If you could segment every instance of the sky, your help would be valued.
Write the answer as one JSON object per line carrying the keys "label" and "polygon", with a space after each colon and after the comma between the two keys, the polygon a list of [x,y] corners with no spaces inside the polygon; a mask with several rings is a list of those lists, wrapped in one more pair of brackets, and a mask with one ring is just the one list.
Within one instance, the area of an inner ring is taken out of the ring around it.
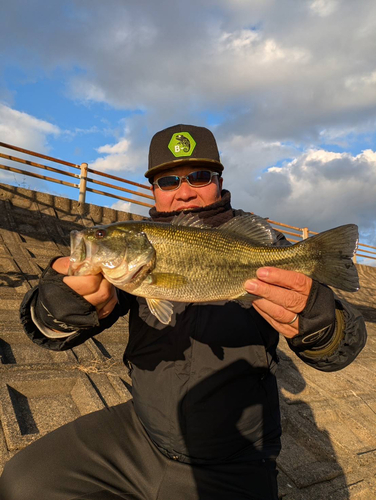
{"label": "sky", "polygon": [[[371,0],[192,0],[70,0],[47,2],[40,0],[13,0],[3,5],[0,20],[0,141],[76,163],[87,162],[91,168],[145,184],[149,140],[155,132],[178,123],[207,126],[215,134],[224,166],[224,187],[232,192],[232,205],[290,225],[321,231],[343,224],[354,223],[359,226],[361,242],[376,246],[376,4]],[[0,182],[50,192],[77,199],[77,191],[0,170]],[[140,206],[88,195],[87,201],[146,215],[148,211]],[[7,160],[0,159],[0,164],[11,165]],[[44,172],[28,167],[32,172]]]}

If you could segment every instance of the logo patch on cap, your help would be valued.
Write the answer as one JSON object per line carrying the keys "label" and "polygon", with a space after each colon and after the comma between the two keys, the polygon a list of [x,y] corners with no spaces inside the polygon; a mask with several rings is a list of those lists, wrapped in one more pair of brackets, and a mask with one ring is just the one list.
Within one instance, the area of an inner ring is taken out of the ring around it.
{"label": "logo patch on cap", "polygon": [[184,157],[191,156],[195,148],[196,144],[195,140],[192,137],[188,132],[182,132],[178,133],[174,133],[168,145],[168,148],[172,153],[175,157]]}

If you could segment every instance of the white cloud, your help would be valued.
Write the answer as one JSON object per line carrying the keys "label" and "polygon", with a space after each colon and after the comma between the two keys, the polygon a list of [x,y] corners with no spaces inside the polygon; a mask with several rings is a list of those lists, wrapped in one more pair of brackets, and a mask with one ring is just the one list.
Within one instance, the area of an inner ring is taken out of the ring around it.
{"label": "white cloud", "polygon": [[375,187],[376,183],[376,152],[367,150],[355,156],[348,153],[335,153],[322,150],[312,150],[297,157],[282,167],[269,169],[256,178],[251,178],[247,186],[239,182],[236,199],[237,204],[264,216],[299,227],[308,227],[314,231],[320,231],[346,223],[356,223],[365,234],[371,231],[375,235],[376,227],[375,221],[376,205]]}
{"label": "white cloud", "polygon": [[236,50],[241,51],[254,45],[260,38],[259,33],[254,30],[247,30],[243,29],[237,32],[229,33],[225,32],[221,34],[218,43],[218,50],[222,51],[227,50]]}
{"label": "white cloud", "polygon": [[26,113],[18,111],[0,103],[0,133],[1,141],[13,145],[20,146],[25,149],[32,149],[40,152],[44,152],[48,151],[47,139],[49,135],[56,135],[60,134],[60,129],[55,125],[43,120],[38,119]]}
{"label": "white cloud", "polygon": [[116,144],[108,144],[101,146],[97,149],[98,152],[107,155],[99,158],[90,163],[90,167],[96,170],[107,171],[115,171],[119,172],[123,171],[134,172],[139,168],[145,165],[147,156],[146,148],[144,147],[139,148],[136,144],[132,145],[130,139],[121,138]]}
{"label": "white cloud", "polygon": [[132,203],[119,200],[120,201],[115,202],[111,207],[112,208],[119,211],[125,212],[132,213]]}
{"label": "white cloud", "polygon": [[[50,3],[47,9],[41,0],[31,3],[22,0],[14,0],[0,23],[0,40],[12,40],[12,59],[14,63],[21,61],[24,67],[42,66],[46,72],[57,66],[65,69],[68,87],[72,98],[84,101],[104,102],[118,108],[141,109],[147,112],[147,125],[191,121],[196,122],[201,113],[231,114],[232,119],[226,126],[238,135],[256,134],[263,140],[295,140],[309,144],[318,140],[323,129],[329,131],[340,123],[345,127],[370,126],[370,116],[375,115],[376,97],[374,78],[375,67],[374,50],[376,39],[376,4],[371,0],[313,0],[296,4],[290,0],[272,1],[191,1],[189,8],[180,1],[168,0],[162,4],[151,0],[125,3],[114,1],[85,0],[77,4]],[[36,38],[33,20],[39,19],[41,14],[50,22],[40,23]],[[16,40],[11,36],[15,31],[19,34]]]}
{"label": "white cloud", "polygon": [[129,141],[125,139],[121,139],[117,144],[100,146],[97,150],[98,152],[107,154],[114,155],[125,153],[126,153],[129,148]]}
{"label": "white cloud", "polygon": [[220,146],[223,151],[223,160],[227,163],[236,163],[240,164],[246,160],[253,163],[256,168],[261,169],[283,158],[296,155],[296,149],[291,145],[287,145],[277,141],[270,141],[262,140],[251,134],[247,136],[239,135],[232,135],[220,141]]}
{"label": "white cloud", "polygon": [[[7,144],[19,147],[40,153],[49,153],[48,139],[50,135],[55,136],[61,134],[60,128],[50,123],[0,103],[0,141]],[[0,178],[1,182],[7,183],[30,189],[34,189],[44,191],[54,191],[55,189],[51,184],[47,185],[45,181],[39,180],[23,174],[10,172],[0,169]],[[32,171],[41,175],[41,171],[27,165],[7,159],[0,158],[0,164],[24,171]],[[1,153],[12,156],[30,160],[36,162],[36,158],[26,154],[3,147],[0,147]]]}
{"label": "white cloud", "polygon": [[312,12],[322,17],[326,17],[329,16],[338,10],[339,5],[340,7],[340,2],[337,0],[313,0],[309,6]]}

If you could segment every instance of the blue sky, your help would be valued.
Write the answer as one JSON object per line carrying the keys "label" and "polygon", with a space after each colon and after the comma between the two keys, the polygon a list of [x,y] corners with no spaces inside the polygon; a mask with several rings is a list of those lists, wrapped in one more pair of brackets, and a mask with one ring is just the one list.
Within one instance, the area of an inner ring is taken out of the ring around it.
{"label": "blue sky", "polygon": [[[225,185],[232,193],[233,205],[286,223],[319,231],[345,223],[359,224],[362,242],[376,245],[376,7],[372,0],[262,0],[190,0],[189,9],[183,0],[143,1],[118,0],[42,1],[15,0],[3,6],[0,22],[0,140],[77,163],[88,162],[90,167],[144,183],[149,140],[156,131],[176,123],[189,123],[207,126],[215,133],[225,168]],[[0,171],[0,181],[77,197],[76,192]],[[113,205],[114,200],[89,195],[88,202]],[[138,213],[145,213],[136,204],[117,206]]]}

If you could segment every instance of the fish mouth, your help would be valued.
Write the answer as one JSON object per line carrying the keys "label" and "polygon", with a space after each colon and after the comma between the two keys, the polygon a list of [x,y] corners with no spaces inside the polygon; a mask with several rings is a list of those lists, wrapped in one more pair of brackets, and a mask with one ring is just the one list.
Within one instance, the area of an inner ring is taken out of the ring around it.
{"label": "fish mouth", "polygon": [[68,275],[74,275],[78,276],[83,275],[93,275],[98,274],[102,271],[99,267],[94,265],[92,258],[96,250],[91,242],[90,243],[85,240],[83,232],[77,231],[71,231],[70,236],[71,249],[70,262],[68,270]]}
{"label": "fish mouth", "polygon": [[83,264],[86,258],[86,247],[83,234],[79,231],[71,231],[70,236],[70,248],[71,246],[70,262],[68,270],[68,275],[73,275],[77,273],[77,272]]}
{"label": "fish mouth", "polygon": [[154,264],[155,258],[155,252],[153,248],[143,235],[136,234],[130,242],[123,241],[116,241],[115,238],[104,241],[100,238],[99,241],[85,231],[72,231],[70,235],[71,241],[71,249],[70,262],[68,270],[68,274],[78,276],[95,275],[101,273],[111,283],[120,288],[138,286],[142,281]]}
{"label": "fish mouth", "polygon": [[145,267],[145,265],[142,266],[136,270],[130,278],[130,281],[133,281],[141,272]]}
{"label": "fish mouth", "polygon": [[107,272],[104,272],[106,279],[115,286],[121,288],[129,284],[134,282],[137,278],[137,277],[142,275],[142,273],[146,266],[145,264],[135,268],[134,272],[130,272],[128,268],[127,269],[123,268],[121,270],[122,272],[116,275],[111,275]]}

